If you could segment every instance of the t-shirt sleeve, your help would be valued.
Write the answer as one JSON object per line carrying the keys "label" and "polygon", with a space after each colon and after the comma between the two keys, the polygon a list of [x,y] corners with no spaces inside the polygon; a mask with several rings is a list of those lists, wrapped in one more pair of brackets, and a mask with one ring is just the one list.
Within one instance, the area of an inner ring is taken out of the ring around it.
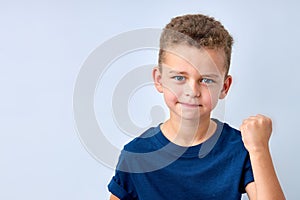
{"label": "t-shirt sleeve", "polygon": [[[125,177],[127,176],[121,175],[122,172],[116,172],[115,176],[113,177],[108,185],[108,190],[113,194],[119,198],[121,200],[134,200],[130,193],[133,193],[133,191],[130,191],[130,187],[127,186],[131,185],[126,182],[127,181]],[[123,179],[125,178],[125,180]]]}
{"label": "t-shirt sleeve", "polygon": [[241,193],[245,193],[246,192],[245,189],[248,184],[254,181],[254,178],[251,164],[250,159],[249,153],[248,153],[245,160],[243,170],[240,186],[240,191]]}
{"label": "t-shirt sleeve", "polygon": [[123,154],[121,153],[118,163],[117,168],[115,172],[115,174],[108,185],[108,190],[113,194],[116,196],[121,200],[133,200],[137,199],[136,196],[137,196],[135,191],[131,176],[132,174],[128,172],[121,171],[119,166],[122,165],[122,166],[126,165],[126,161]]}

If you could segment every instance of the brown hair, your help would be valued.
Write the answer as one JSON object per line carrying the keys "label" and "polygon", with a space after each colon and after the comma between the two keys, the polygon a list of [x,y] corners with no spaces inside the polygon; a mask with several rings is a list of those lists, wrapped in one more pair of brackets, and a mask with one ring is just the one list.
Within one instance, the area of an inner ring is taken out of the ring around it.
{"label": "brown hair", "polygon": [[232,36],[229,33],[220,22],[211,17],[200,14],[189,15],[185,15],[176,17],[171,20],[165,27],[162,33],[160,38],[159,65],[161,65],[163,61],[166,49],[171,47],[177,44],[187,44],[199,48],[203,47],[213,49],[223,49],[225,53],[226,58],[225,71],[227,76],[230,67],[231,55],[233,40]]}

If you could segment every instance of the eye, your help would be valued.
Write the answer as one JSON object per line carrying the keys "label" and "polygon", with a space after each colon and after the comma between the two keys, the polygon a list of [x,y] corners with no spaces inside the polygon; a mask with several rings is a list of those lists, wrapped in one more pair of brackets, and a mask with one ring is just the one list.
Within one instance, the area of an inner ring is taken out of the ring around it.
{"label": "eye", "polygon": [[171,78],[175,79],[177,81],[181,81],[185,80],[185,77],[183,76],[175,76]]}
{"label": "eye", "polygon": [[214,80],[206,78],[203,78],[201,81],[201,83],[209,84],[214,83]]}

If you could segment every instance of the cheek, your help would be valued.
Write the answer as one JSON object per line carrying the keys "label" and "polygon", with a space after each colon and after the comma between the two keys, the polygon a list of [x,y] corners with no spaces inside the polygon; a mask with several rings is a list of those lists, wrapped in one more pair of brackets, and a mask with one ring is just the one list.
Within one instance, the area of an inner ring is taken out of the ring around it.
{"label": "cheek", "polygon": [[168,97],[168,99],[177,99],[181,96],[183,95],[184,91],[182,86],[171,82],[172,81],[164,81],[163,87],[163,91],[166,97]]}
{"label": "cheek", "polygon": [[202,98],[206,105],[208,107],[212,109],[216,106],[219,98],[220,93],[219,92],[217,89],[207,88],[203,91],[202,92]]}
{"label": "cheek", "polygon": [[172,87],[168,86],[170,87],[164,87],[163,91],[164,90],[163,94],[164,92],[164,97],[166,102],[177,102],[182,93],[182,90],[180,88],[176,87]]}

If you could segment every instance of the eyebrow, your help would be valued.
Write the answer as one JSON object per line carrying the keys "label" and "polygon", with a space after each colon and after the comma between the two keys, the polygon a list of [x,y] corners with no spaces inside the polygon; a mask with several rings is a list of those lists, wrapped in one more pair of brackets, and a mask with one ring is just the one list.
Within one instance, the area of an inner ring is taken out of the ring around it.
{"label": "eyebrow", "polygon": [[[169,71],[169,74],[180,74],[187,75],[188,73],[184,71],[176,71],[173,70]],[[213,74],[201,74],[202,77],[206,77],[217,78],[221,76],[214,74]]]}
{"label": "eyebrow", "polygon": [[169,74],[189,74],[187,72],[181,71],[175,71],[171,70],[170,72],[169,70]]}

